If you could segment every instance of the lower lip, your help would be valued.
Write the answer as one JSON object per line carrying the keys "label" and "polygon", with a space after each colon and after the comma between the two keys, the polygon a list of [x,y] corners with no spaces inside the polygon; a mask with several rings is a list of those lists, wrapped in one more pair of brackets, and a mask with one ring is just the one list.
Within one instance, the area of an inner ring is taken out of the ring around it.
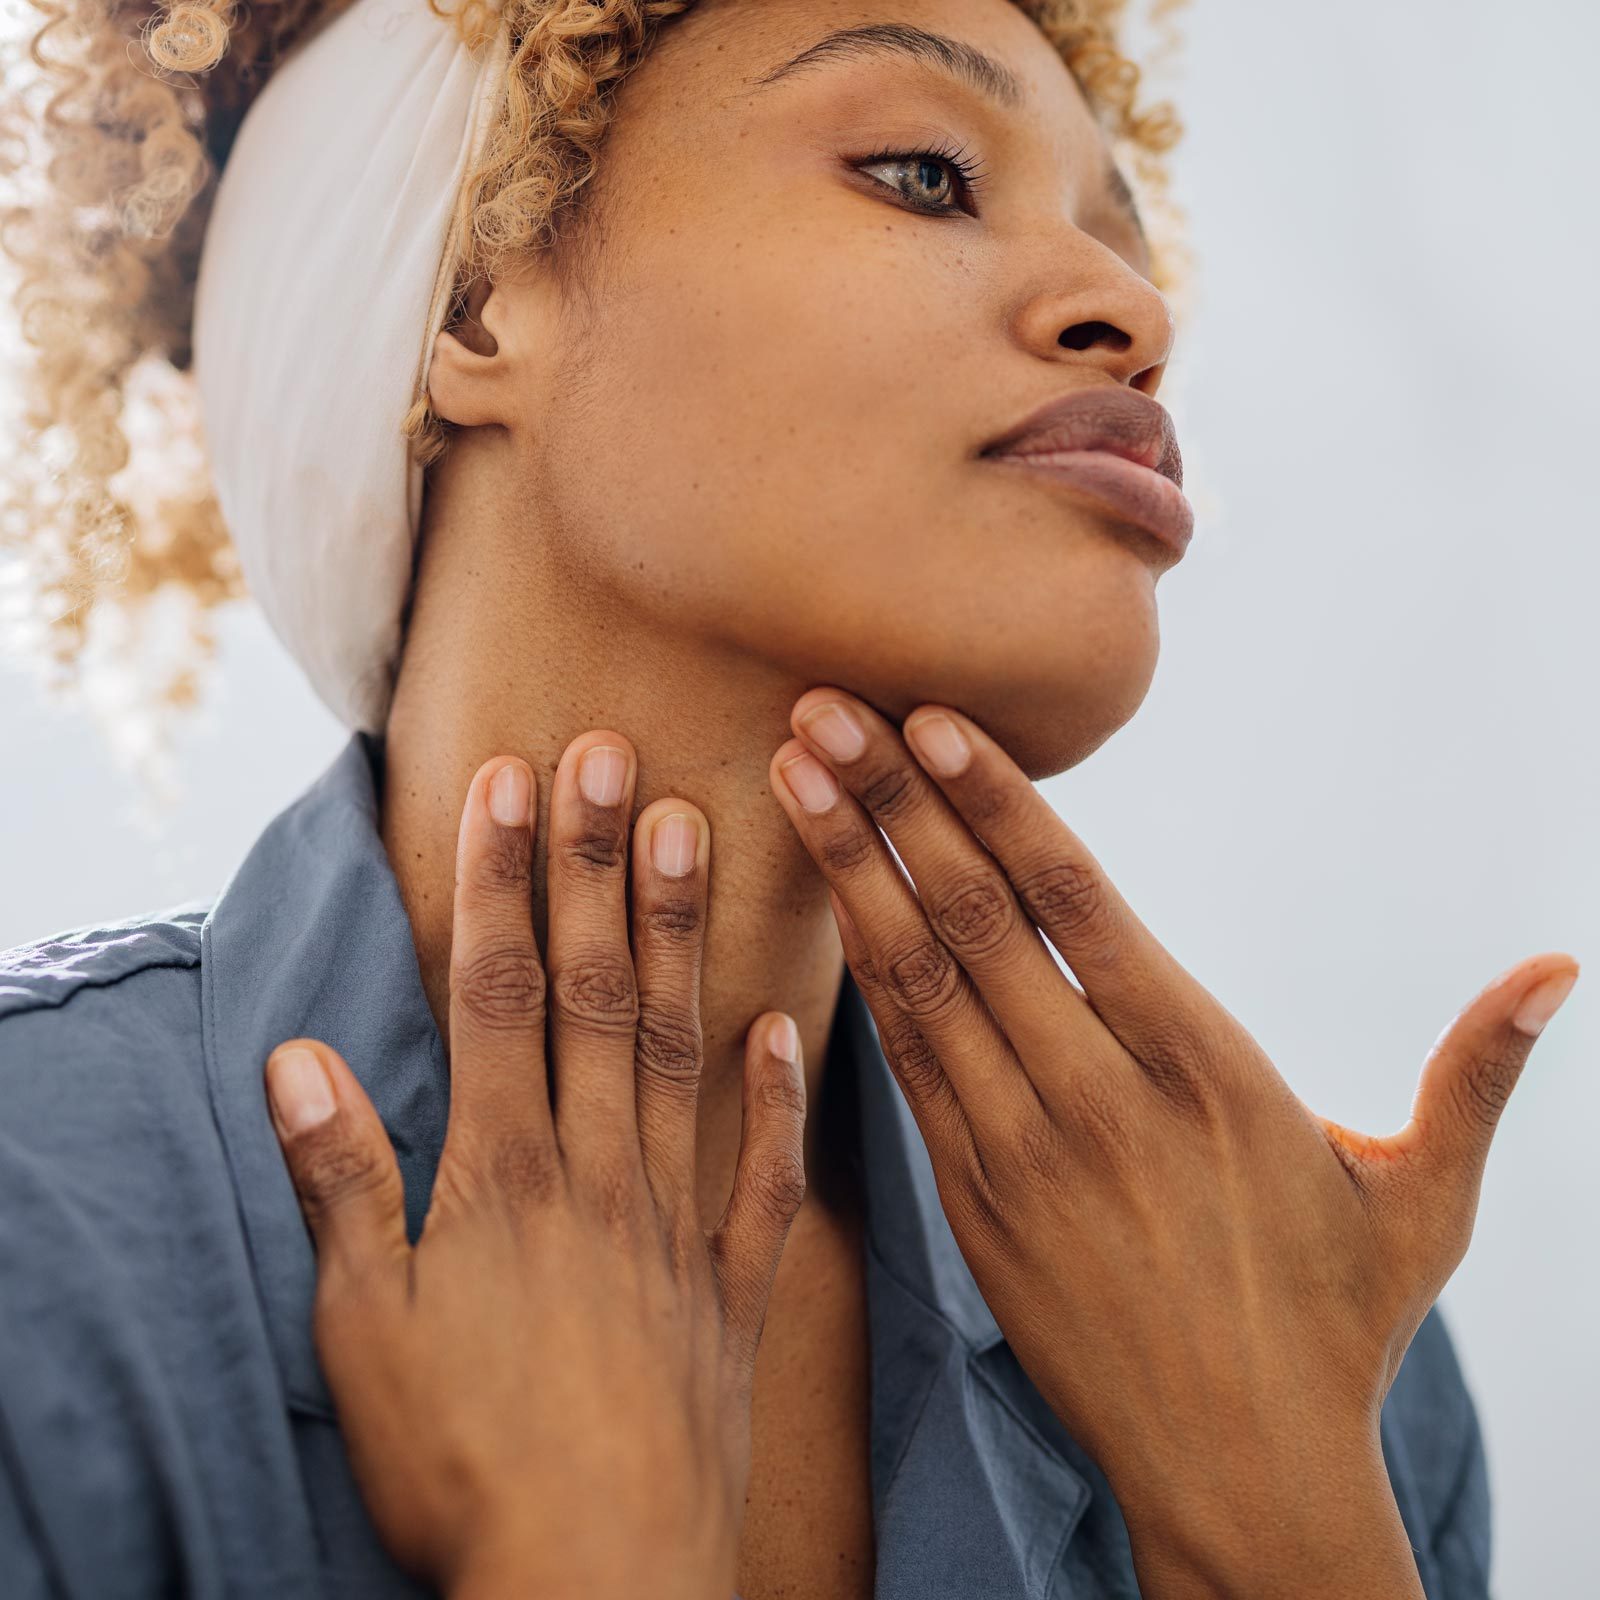
{"label": "lower lip", "polygon": [[1118,519],[1155,535],[1181,555],[1186,550],[1193,533],[1194,513],[1189,501],[1173,481],[1154,469],[1109,452],[1076,450],[1025,454],[997,455],[987,458],[1028,469],[1091,496],[1115,514]]}

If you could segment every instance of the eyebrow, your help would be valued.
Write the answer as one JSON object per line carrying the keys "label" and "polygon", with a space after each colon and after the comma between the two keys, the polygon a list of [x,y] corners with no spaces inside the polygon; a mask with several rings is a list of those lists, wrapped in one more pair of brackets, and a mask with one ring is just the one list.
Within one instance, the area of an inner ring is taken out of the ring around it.
{"label": "eyebrow", "polygon": [[[754,81],[756,87],[763,87],[822,63],[865,59],[886,54],[899,55],[933,67],[986,95],[1004,109],[1016,110],[1026,99],[1023,83],[1008,67],[970,44],[909,24],[885,23],[835,30]],[[1114,159],[1108,159],[1103,178],[1114,203],[1129,219],[1148,249],[1148,242],[1143,222],[1130,186]]]}
{"label": "eyebrow", "polygon": [[819,63],[835,60],[854,60],[887,53],[899,54],[938,68],[990,97],[1009,110],[1021,105],[1025,96],[1022,83],[1006,66],[969,44],[912,25],[887,23],[835,30],[755,81],[758,86],[769,84]]}

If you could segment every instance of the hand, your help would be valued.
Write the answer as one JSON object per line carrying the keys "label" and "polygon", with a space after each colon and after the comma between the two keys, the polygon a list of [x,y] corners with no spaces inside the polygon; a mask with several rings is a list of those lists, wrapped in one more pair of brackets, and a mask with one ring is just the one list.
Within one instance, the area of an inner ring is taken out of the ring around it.
{"label": "hand", "polygon": [[[729,1203],[713,1231],[700,1229],[692,1184],[701,1045],[698,1008],[708,879],[709,825],[695,806],[668,798],[644,808],[632,837],[632,954],[625,899],[635,758],[620,735],[601,732],[569,744],[555,773],[548,852],[550,1077],[546,1069],[547,980],[532,934],[530,890],[535,787],[526,762],[496,758],[478,769],[467,792],[459,835],[450,976],[451,1117],[426,1222],[415,1248],[407,1243],[396,1157],[368,1097],[339,1054],[322,1041],[292,1040],[276,1050],[266,1070],[275,1123],[319,1258],[314,1337],[364,1498],[387,1547],[411,1572],[451,1596],[715,1597],[731,1594],[749,1470],[751,1376],[771,1283],[803,1186],[804,1083],[795,1028],[782,1014],[764,1013],[746,1035],[743,1139]],[[580,757],[605,744],[596,772],[610,783],[590,800],[577,783]]]}
{"label": "hand", "polygon": [[[854,696],[828,687],[802,695],[770,770],[774,791],[827,879],[847,958],[928,1147],[952,1230],[1015,1355],[1066,1427],[1104,1469],[1130,1521],[1189,1519],[1195,1542],[1262,1557],[1261,1529],[1300,1516],[1308,1538],[1351,1473],[1384,1473],[1377,1429],[1382,1403],[1414,1332],[1468,1246],[1488,1144],[1537,1031],[1571,985],[1577,963],[1562,953],[1531,957],[1484,990],[1439,1038],[1423,1069],[1409,1124],[1390,1137],[1364,1137],[1308,1110],[1243,1027],[1158,943],[1018,767],[972,721],[944,706],[920,706],[904,722],[915,760],[892,725]],[[1384,1501],[1401,1529],[1385,1476],[1362,1479],[1362,1504]],[[1061,971],[1039,931],[1043,929],[1083,988]],[[880,826],[911,875],[909,883],[882,842]],[[1419,1586],[1401,1530],[1396,1547]]]}

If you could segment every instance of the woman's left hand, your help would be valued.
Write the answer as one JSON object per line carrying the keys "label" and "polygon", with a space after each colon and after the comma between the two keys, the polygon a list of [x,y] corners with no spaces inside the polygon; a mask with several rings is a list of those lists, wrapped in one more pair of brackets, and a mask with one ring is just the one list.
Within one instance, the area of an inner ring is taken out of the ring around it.
{"label": "woman's left hand", "polygon": [[[1106,1471],[1133,1530],[1166,1528],[1146,1546],[1139,1575],[1174,1572],[1164,1542],[1219,1574],[1231,1558],[1264,1579],[1262,1526],[1281,1530],[1319,1572],[1338,1549],[1328,1495],[1368,1494],[1364,1509],[1399,1526],[1378,1446],[1378,1414],[1412,1336],[1469,1245],[1489,1142],[1538,1029],[1570,987],[1578,964],[1560,952],[1529,957],[1479,994],[1440,1037],[1424,1065],[1407,1126],[1386,1138],[1360,1135],[1308,1110],[1242,1025],[1153,937],[1022,771],[971,720],[941,705],[916,708],[900,733],[865,703],[839,689],[817,688],[801,697],[770,770],[774,791],[827,879],[847,958],[928,1147],[952,1231],[1015,1356],[1066,1427]],[[1349,1542],[1358,1553],[1372,1542],[1352,1504]],[[1402,1533],[1390,1552],[1416,1576]],[[1079,990],[1052,957],[1042,929],[1083,987]]]}

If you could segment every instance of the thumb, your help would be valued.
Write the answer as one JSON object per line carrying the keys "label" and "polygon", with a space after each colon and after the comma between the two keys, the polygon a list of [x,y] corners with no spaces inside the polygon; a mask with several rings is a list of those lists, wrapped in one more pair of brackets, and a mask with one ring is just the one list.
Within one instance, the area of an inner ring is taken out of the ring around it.
{"label": "thumb", "polygon": [[359,1271],[403,1255],[409,1247],[405,1232],[402,1183],[395,1155],[382,1123],[363,1088],[337,1051],[317,1040],[297,1039],[280,1044],[265,1066],[268,1100],[287,1166],[325,1276],[330,1266]]}
{"label": "thumb", "polygon": [[1491,1141],[1504,1108],[1540,1031],[1567,997],[1579,974],[1578,962],[1568,954],[1554,952],[1530,958],[1489,984],[1460,1012],[1436,1042],[1423,1066],[1409,1124],[1389,1142],[1398,1147],[1413,1146],[1416,1156],[1439,1171],[1470,1179],[1475,1188],[1481,1178]]}

